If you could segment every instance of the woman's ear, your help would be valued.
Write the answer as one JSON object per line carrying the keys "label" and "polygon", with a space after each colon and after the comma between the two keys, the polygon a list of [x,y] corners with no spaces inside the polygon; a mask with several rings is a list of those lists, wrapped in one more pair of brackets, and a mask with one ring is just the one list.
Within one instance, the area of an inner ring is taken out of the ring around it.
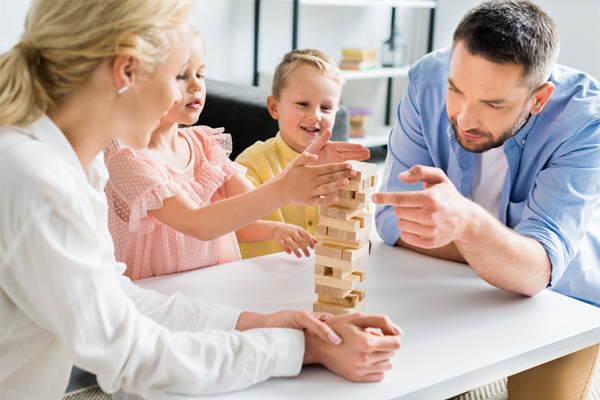
{"label": "woman's ear", "polygon": [[117,55],[114,59],[112,66],[112,75],[119,94],[124,93],[127,89],[134,85],[137,77],[137,60],[133,56],[127,55]]}
{"label": "woman's ear", "polygon": [[543,108],[549,99],[555,88],[554,84],[548,80],[533,93],[533,104],[530,110],[530,114],[535,115],[542,111]]}
{"label": "woman's ear", "polygon": [[278,108],[278,104],[276,99],[272,96],[268,96],[267,99],[267,104],[269,112],[273,119],[277,120],[278,118],[279,120]]}

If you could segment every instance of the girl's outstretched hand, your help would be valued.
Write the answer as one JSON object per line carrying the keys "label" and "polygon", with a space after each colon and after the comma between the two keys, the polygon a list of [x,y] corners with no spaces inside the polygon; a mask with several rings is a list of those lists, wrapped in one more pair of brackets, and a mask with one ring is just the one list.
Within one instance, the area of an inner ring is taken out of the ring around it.
{"label": "girl's outstretched hand", "polygon": [[272,239],[288,254],[294,253],[298,259],[302,257],[295,244],[301,249],[306,257],[310,256],[306,243],[312,249],[314,249],[314,245],[318,242],[312,235],[302,228],[292,224],[283,223],[279,223],[274,226]]}
{"label": "girl's outstretched hand", "polygon": [[[309,165],[317,160],[317,156],[311,153],[307,150],[290,163],[280,174],[270,180],[270,184],[278,185],[277,192],[285,204],[294,204],[306,206],[328,206],[337,202],[337,197],[325,197],[348,185],[350,178],[356,175],[350,163],[341,163],[321,165]],[[316,144],[316,148],[320,148],[318,144],[324,144],[327,138],[322,136],[308,148]]]}
{"label": "girl's outstretched hand", "polygon": [[324,134],[320,136],[320,138],[309,146],[305,151],[318,156],[317,160],[311,163],[311,165],[319,165],[344,162],[350,160],[362,161],[370,158],[370,150],[363,147],[362,145],[345,142],[330,142],[329,140],[332,134],[330,129],[327,129]]}

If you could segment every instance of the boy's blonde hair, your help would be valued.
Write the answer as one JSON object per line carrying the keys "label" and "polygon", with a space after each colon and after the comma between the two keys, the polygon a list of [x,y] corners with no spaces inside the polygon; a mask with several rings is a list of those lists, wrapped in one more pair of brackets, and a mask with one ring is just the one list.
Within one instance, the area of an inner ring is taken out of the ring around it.
{"label": "boy's blonde hair", "polygon": [[26,18],[25,29],[20,42],[9,51],[0,56],[0,126],[12,125],[26,126],[38,119],[52,107],[57,100],[74,92],[86,84],[97,67],[107,58],[123,54],[136,57],[144,69],[151,73],[164,62],[170,46],[171,30],[186,21],[191,7],[191,0],[121,0],[117,1],[97,0],[74,1],[70,0],[34,0]]}
{"label": "boy's blonde hair", "polygon": [[272,94],[275,99],[279,99],[283,89],[287,84],[287,78],[292,71],[298,67],[304,65],[312,66],[323,72],[328,78],[333,80],[339,84],[340,88],[343,86],[344,82],[340,69],[332,58],[321,51],[314,49],[305,49],[301,50],[294,50],[285,54],[282,61],[277,67],[273,76],[272,89]]}

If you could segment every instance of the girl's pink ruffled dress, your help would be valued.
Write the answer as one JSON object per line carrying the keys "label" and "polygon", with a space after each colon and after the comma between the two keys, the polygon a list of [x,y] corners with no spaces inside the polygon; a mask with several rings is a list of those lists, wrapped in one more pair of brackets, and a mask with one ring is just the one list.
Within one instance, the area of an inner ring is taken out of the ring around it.
{"label": "girl's pink ruffled dress", "polygon": [[183,192],[200,207],[226,198],[225,183],[237,172],[245,174],[245,168],[229,160],[228,156],[231,151],[231,136],[223,133],[223,128],[215,129],[204,126],[193,126],[179,131],[189,143],[191,150],[191,161],[184,170],[176,170],[165,163],[149,149],[133,150],[122,145],[117,141],[112,141],[105,150],[105,160],[110,176],[105,190],[109,207],[109,228],[114,241],[116,260],[127,264],[125,275],[134,280],[189,270],[241,259],[237,240],[234,232],[211,241],[201,241],[177,231],[149,215],[147,211],[161,208],[165,199]]}

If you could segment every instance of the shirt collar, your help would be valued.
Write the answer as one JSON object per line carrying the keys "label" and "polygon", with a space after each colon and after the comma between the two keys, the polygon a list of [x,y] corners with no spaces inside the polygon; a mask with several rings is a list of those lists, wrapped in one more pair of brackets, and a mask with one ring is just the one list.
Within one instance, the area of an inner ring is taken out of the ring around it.
{"label": "shirt collar", "polygon": [[526,140],[528,134],[531,130],[537,118],[538,114],[530,115],[530,116],[525,124],[512,138],[516,143],[516,144],[522,148],[525,146]]}
{"label": "shirt collar", "polygon": [[102,153],[101,151],[90,164],[85,171],[78,157],[70,143],[62,132],[45,113],[41,118],[22,129],[24,133],[38,140],[57,154],[63,159],[87,181],[95,187],[103,187],[108,177],[108,173],[104,165]]}
{"label": "shirt collar", "polygon": [[278,132],[275,139],[276,146],[278,147],[280,152],[283,156],[283,157],[289,161],[293,160],[299,156],[300,154],[287,145],[283,139],[282,138],[280,132]]}

